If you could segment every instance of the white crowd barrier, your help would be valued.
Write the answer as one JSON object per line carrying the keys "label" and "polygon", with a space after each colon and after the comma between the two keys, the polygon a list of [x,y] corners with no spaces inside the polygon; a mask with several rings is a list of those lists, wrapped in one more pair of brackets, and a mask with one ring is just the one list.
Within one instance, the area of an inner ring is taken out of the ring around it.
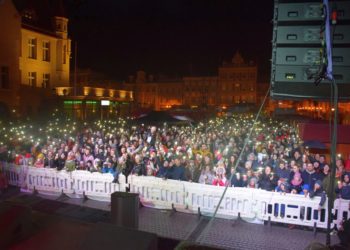
{"label": "white crowd barrier", "polygon": [[147,207],[151,207],[163,209],[168,209],[175,208],[179,210],[185,210],[184,199],[185,199],[184,192],[184,187],[182,182],[173,180],[164,180],[160,178],[154,177],[141,178],[138,176],[130,175],[128,178],[128,182],[130,185],[130,192],[139,193],[141,203]]}
{"label": "white crowd barrier", "polygon": [[333,223],[337,225],[337,227],[338,229],[341,225],[343,220],[347,220],[350,219],[350,200],[338,199],[336,199],[334,203],[333,211],[334,217]]}
{"label": "white crowd barrier", "polygon": [[82,197],[84,194],[88,198],[93,200],[106,201],[110,201],[110,197],[113,192],[120,191],[125,191],[126,185],[126,180],[123,175],[119,175],[119,184],[113,182],[114,178],[112,174],[90,173],[90,172],[78,170],[79,171],[73,171],[72,174],[73,185],[74,195]]}
{"label": "white crowd barrier", "polygon": [[68,172],[64,170],[58,171],[56,169],[44,168],[39,168],[24,166],[20,166],[4,162],[0,162],[0,166],[1,170],[5,175],[8,181],[9,185],[21,187],[21,191],[32,192],[36,191],[41,194],[55,196],[59,196],[63,193],[70,197],[78,198],[82,198],[85,196],[90,199],[101,201],[110,201],[110,195],[114,192],[119,191],[126,192],[126,177],[120,174],[118,179],[119,183],[113,183],[114,178],[112,174],[91,173],[86,171],[76,171]]}
{"label": "white crowd barrier", "polygon": [[288,194],[273,192],[269,192],[262,190],[255,190],[254,197],[258,211],[258,217],[263,220],[268,221],[292,224],[306,226],[315,226],[319,228],[327,228],[327,219],[328,215],[327,210],[327,200],[323,207],[319,210],[320,197],[315,197],[312,199],[303,195],[293,194]]}
{"label": "white crowd barrier", "polygon": [[[262,223],[266,221],[322,228],[326,228],[328,217],[327,200],[323,207],[319,210],[320,197],[309,198],[298,194],[286,194],[256,189],[229,187],[217,212],[217,217],[233,219],[239,217],[247,221],[254,223]],[[204,215],[211,216],[215,210],[223,193],[224,187],[222,187],[170,180],[163,180],[159,178],[140,176],[129,176],[130,192],[139,193],[141,202],[144,206],[162,209],[166,209],[175,208],[183,212],[192,213],[200,213]],[[336,209],[338,216],[332,223],[339,225],[344,218],[349,220],[350,216],[350,201],[346,200],[338,199],[334,203],[335,211]]]}
{"label": "white crowd barrier", "polygon": [[28,167],[23,165],[16,165],[12,163],[2,162],[0,162],[0,168],[6,177],[9,185],[16,186],[23,188],[26,188],[26,180]]}
{"label": "white crowd barrier", "polygon": [[[254,189],[240,188],[228,188],[228,189],[218,210],[217,216],[223,218],[235,218],[239,216],[244,219],[248,221],[258,223],[262,223],[262,221],[257,220],[256,212],[254,211],[253,194]],[[201,185],[203,184],[185,182],[183,184],[185,188],[186,196],[186,205],[189,212],[194,212],[200,211],[204,215],[212,215],[214,212],[224,191],[224,187],[213,186],[209,185]]]}
{"label": "white crowd barrier", "polygon": [[[131,192],[138,193],[142,204],[147,207],[162,209],[175,209],[182,212],[191,213],[200,213],[209,216],[213,215],[225,187],[206,185],[195,183],[171,180],[165,180],[156,177],[138,176],[129,175],[127,184],[125,176],[119,175],[119,183],[113,183],[113,174],[92,173],[80,170],[69,172],[46,168],[38,168],[23,166],[0,162],[0,169],[5,175],[10,185],[21,187],[21,190],[31,192],[36,191],[43,194],[59,196],[63,193],[73,198],[79,198],[86,197],[93,200],[104,201],[110,201],[110,195],[116,191],[125,191],[128,183]],[[266,221],[322,228],[326,228],[328,215],[327,203],[319,210],[320,197],[311,198],[295,194],[285,194],[255,189],[229,187],[218,210],[217,217],[232,219],[239,217],[251,223],[262,223]],[[337,225],[338,229],[344,219],[350,219],[350,200],[336,199],[334,203],[333,216],[333,226]]]}

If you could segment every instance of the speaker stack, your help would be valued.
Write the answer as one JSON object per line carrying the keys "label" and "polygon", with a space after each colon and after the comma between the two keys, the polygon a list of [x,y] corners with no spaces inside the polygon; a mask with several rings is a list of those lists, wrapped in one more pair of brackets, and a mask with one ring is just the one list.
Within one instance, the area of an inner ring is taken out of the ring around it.
{"label": "speaker stack", "polygon": [[272,99],[286,100],[311,99],[329,101],[331,97],[331,81],[322,79],[321,82],[319,76],[324,73],[326,65],[325,58],[327,58],[325,44],[325,18],[337,20],[331,24],[332,55],[333,67],[333,76],[339,87],[339,101],[350,101],[350,0],[329,1],[330,11],[329,15],[326,14],[322,1],[275,0],[274,9],[273,25],[272,54],[271,81],[271,95]]}

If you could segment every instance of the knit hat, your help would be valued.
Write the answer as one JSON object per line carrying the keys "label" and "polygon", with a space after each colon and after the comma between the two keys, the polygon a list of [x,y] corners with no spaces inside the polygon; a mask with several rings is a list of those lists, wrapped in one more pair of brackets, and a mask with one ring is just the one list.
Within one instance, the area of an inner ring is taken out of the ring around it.
{"label": "knit hat", "polygon": [[310,189],[308,184],[304,184],[302,187],[302,190],[306,190],[309,191],[309,189]]}

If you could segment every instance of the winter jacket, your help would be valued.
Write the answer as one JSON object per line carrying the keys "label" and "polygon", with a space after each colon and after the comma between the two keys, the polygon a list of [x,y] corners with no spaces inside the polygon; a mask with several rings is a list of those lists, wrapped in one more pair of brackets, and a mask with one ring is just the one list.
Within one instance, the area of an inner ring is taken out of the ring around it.
{"label": "winter jacket", "polygon": [[321,174],[316,173],[315,171],[311,173],[305,170],[301,173],[301,177],[303,181],[303,184],[308,184],[310,188],[310,190],[312,190],[314,189],[314,185],[317,180],[321,180],[322,179],[320,175]]}
{"label": "winter jacket", "polygon": [[340,189],[337,187],[335,191],[336,193],[340,195],[340,198],[348,200],[350,200],[350,183],[346,185],[343,185],[341,189]]}

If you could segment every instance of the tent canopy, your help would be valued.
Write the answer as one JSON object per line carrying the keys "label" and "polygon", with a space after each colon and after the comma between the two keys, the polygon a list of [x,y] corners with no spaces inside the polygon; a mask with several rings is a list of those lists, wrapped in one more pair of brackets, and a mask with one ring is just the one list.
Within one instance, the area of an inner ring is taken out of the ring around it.
{"label": "tent canopy", "polygon": [[138,116],[138,117],[134,119],[135,121],[150,124],[155,123],[153,124],[160,123],[178,123],[191,122],[192,120],[184,116],[179,116],[181,117],[174,116],[165,111],[150,111],[152,112],[142,114]]}
{"label": "tent canopy", "polygon": [[[299,133],[303,141],[316,141],[326,143],[330,143],[331,141],[330,132],[330,128],[329,124],[304,123],[300,123],[299,126]],[[337,138],[337,144],[350,144],[350,126],[342,125],[338,125]]]}

